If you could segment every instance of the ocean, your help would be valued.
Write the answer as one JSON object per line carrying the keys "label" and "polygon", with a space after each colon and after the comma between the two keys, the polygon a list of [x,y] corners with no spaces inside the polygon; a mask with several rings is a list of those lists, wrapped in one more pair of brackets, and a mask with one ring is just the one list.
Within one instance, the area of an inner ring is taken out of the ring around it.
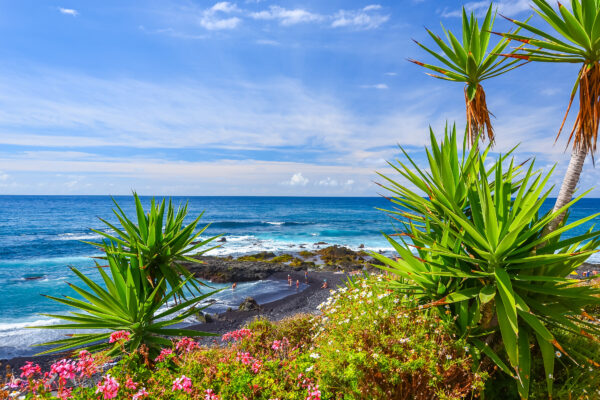
{"label": "ocean", "polygon": [[[78,282],[67,266],[73,266],[96,277],[91,257],[100,254],[94,247],[81,241],[97,241],[101,238],[89,228],[107,230],[98,217],[117,223],[112,211],[113,204],[110,196],[0,196],[0,359],[35,354],[38,350],[30,345],[61,338],[64,332],[29,329],[25,326],[42,325],[55,322],[39,313],[64,313],[68,308],[45,298],[41,294],[59,296],[72,293],[65,282]],[[201,225],[211,224],[204,237],[225,233],[227,241],[207,255],[238,255],[262,251],[289,252],[315,248],[318,242],[344,245],[356,250],[362,245],[369,251],[391,251],[391,247],[383,237],[382,232],[393,233],[392,221],[379,208],[388,208],[391,203],[380,197],[357,198],[273,197],[173,197],[174,204],[189,202],[188,214],[190,221],[204,211]],[[239,284],[235,292],[226,290],[218,294],[210,311],[219,312],[238,305],[245,296],[251,295],[261,303],[277,300],[294,292],[285,282],[266,280]],[[600,199],[583,199],[571,211],[571,218],[582,218],[600,210]],[[128,214],[134,215],[133,196],[116,196],[116,200]],[[574,233],[581,233],[590,226],[587,224],[576,229]],[[553,205],[554,199],[549,199],[544,206],[548,209]],[[144,203],[149,204],[150,197],[141,197]],[[595,256],[589,261],[600,262],[600,257]]]}

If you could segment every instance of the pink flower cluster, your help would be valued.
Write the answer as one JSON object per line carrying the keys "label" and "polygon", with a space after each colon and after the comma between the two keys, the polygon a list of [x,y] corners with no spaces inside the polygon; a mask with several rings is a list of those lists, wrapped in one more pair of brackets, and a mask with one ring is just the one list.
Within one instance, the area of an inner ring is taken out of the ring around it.
{"label": "pink flower cluster", "polygon": [[65,380],[70,379],[74,379],[77,371],[77,366],[74,361],[70,361],[63,359],[51,365],[50,373],[58,375],[60,379]]}
{"label": "pink flower cluster", "polygon": [[95,361],[91,353],[86,350],[82,350],[79,354],[79,360],[76,365],[76,370],[79,374],[79,378],[86,377],[91,377],[95,373],[96,373],[98,369]]}
{"label": "pink flower cluster", "polygon": [[238,352],[236,358],[237,361],[240,362],[245,365],[251,365],[251,368],[254,373],[259,373],[263,365],[261,361],[256,359],[249,354],[251,353],[245,352]]}
{"label": "pink flower cluster", "polygon": [[135,382],[134,382],[132,378],[128,378],[126,381],[125,386],[127,389],[132,390],[136,390],[138,384]]}
{"label": "pink flower cluster", "polygon": [[96,393],[102,393],[104,400],[116,398],[120,386],[116,379],[115,379],[108,374],[104,376],[102,381],[97,384],[97,388]]}
{"label": "pink flower cluster", "polygon": [[161,362],[165,361],[166,357],[171,354],[173,354],[173,350],[168,348],[163,348],[165,349],[162,349],[159,355],[159,356],[156,357],[154,361],[157,362]]}
{"label": "pink flower cluster", "polygon": [[37,364],[33,364],[33,362],[27,360],[26,365],[25,365],[20,368],[22,372],[20,376],[20,377],[25,378],[29,378],[33,376],[33,375],[37,373],[41,373],[41,369],[39,365]]}
{"label": "pink flower cluster", "polygon": [[316,385],[310,384],[308,388],[308,392],[307,396],[305,400],[321,400],[321,393],[319,389],[318,384]]}
{"label": "pink flower cluster", "polygon": [[130,332],[122,330],[120,331],[116,331],[111,334],[109,339],[109,343],[112,343],[117,342],[122,340],[127,341],[130,339]]}
{"label": "pink flower cluster", "polygon": [[238,330],[229,332],[223,335],[221,339],[223,341],[233,340],[234,341],[239,341],[245,338],[248,338],[252,336],[252,331],[248,329],[240,329]]}
{"label": "pink flower cluster", "polygon": [[198,343],[187,337],[184,337],[176,343],[176,349],[177,351],[181,351],[187,353],[191,352],[190,351],[199,348]]}
{"label": "pink flower cluster", "polygon": [[237,355],[236,360],[242,362],[242,364],[247,365],[253,364],[255,360],[254,359],[248,352],[238,352]]}
{"label": "pink flower cluster", "polygon": [[180,376],[182,377],[177,378],[173,381],[172,388],[173,391],[180,390],[182,390],[189,394],[190,393],[192,392],[192,384],[191,379],[187,377],[184,375]]}
{"label": "pink flower cluster", "polygon": [[285,337],[283,337],[282,340],[275,340],[272,345],[271,348],[276,351],[278,351],[278,350],[289,346],[289,340]]}
{"label": "pink flower cluster", "polygon": [[144,398],[150,394],[144,389],[146,388],[141,388],[139,391],[132,396],[132,400],[139,400]]}
{"label": "pink flower cluster", "polygon": [[205,393],[204,400],[220,400],[220,397],[211,389],[206,389]]}

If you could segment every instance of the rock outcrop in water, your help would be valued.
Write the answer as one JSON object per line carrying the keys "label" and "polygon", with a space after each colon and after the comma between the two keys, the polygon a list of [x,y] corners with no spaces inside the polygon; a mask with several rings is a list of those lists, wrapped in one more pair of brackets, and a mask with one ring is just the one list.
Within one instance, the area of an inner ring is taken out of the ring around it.
{"label": "rock outcrop in water", "polygon": [[183,264],[198,278],[208,280],[216,283],[237,282],[252,281],[264,279],[277,272],[293,270],[302,270],[302,266],[291,266],[283,263],[259,261],[247,261],[214,257],[198,257],[204,264],[190,263]]}

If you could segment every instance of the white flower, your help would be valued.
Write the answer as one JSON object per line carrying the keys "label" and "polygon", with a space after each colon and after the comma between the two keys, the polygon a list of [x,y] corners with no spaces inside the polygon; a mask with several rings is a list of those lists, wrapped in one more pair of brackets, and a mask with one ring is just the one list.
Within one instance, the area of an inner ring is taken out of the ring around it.
{"label": "white flower", "polygon": [[317,353],[311,353],[310,356],[311,358],[316,359],[320,358],[320,355]]}
{"label": "white flower", "polygon": [[304,372],[308,372],[312,371],[313,367],[312,365],[304,370],[306,371]]}

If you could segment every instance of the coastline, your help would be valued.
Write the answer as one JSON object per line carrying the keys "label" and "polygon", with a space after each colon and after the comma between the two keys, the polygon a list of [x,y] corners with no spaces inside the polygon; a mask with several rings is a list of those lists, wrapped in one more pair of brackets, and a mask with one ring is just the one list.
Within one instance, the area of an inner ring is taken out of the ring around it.
{"label": "coastline", "polygon": [[[240,328],[255,318],[266,318],[274,322],[297,314],[317,314],[321,312],[316,308],[330,296],[330,290],[344,285],[351,269],[338,266],[325,266],[321,265],[314,269],[308,269],[308,285],[305,289],[275,301],[259,304],[260,309],[248,311],[232,310],[215,314],[211,314],[212,322],[199,323],[186,326],[187,329],[202,331],[216,334],[216,336],[200,337],[196,339],[203,346],[220,345],[220,336],[226,333]],[[230,263],[237,265],[234,274],[240,271],[239,267],[245,265],[252,265],[250,275],[257,274],[254,279],[265,279],[285,281],[289,274],[293,281],[299,280],[304,283],[304,272],[307,268],[292,267],[284,263],[271,263],[231,260],[218,258],[218,264],[223,265]],[[37,356],[28,356],[0,359],[0,367],[5,369],[9,366],[13,371],[17,371],[28,361],[32,361],[38,364],[43,368],[47,368],[56,361],[69,356],[69,352]],[[600,272],[600,264],[590,263],[584,263],[577,270],[579,278],[583,278],[583,273],[596,271]],[[328,280],[328,289],[321,289],[324,279]],[[202,267],[198,265],[193,272],[199,275],[203,274],[198,272]],[[250,280],[246,274],[240,281]],[[366,265],[363,270],[370,269]]]}
{"label": "coastline", "polygon": [[[347,274],[327,271],[311,271],[308,276],[308,287],[301,291],[278,300],[266,303],[260,305],[260,310],[246,311],[233,310],[213,315],[213,322],[194,324],[185,328],[218,334],[218,336],[200,337],[196,339],[200,344],[209,346],[220,343],[220,335],[239,328],[256,317],[263,317],[275,321],[300,313],[318,313],[317,306],[329,297],[330,289],[334,289],[346,281]],[[15,357],[8,359],[0,359],[0,367],[5,369],[9,366],[15,372],[29,360],[40,365],[43,369],[48,367],[56,361],[67,357],[69,352],[36,356]],[[268,279],[286,281],[288,273],[295,280],[304,281],[304,271],[294,271],[290,269],[289,272],[282,271],[269,275]],[[320,289],[324,279],[328,281],[328,289]]]}

